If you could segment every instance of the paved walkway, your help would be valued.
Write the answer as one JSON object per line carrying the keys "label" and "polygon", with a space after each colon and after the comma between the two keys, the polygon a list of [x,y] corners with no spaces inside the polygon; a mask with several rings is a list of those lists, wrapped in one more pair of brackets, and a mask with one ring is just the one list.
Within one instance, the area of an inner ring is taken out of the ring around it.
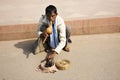
{"label": "paved walkway", "polygon": [[40,62],[45,56],[46,55],[45,53],[41,53],[36,55],[33,55],[31,52],[32,45],[34,41],[34,39],[28,40],[23,40],[5,41],[1,41],[0,44],[0,80],[120,80],[120,37],[120,33],[113,33],[115,34],[111,34],[91,35],[85,35],[73,36],[71,37],[73,42],[71,45],[71,52],[68,53],[63,51],[61,53],[59,56],[56,56],[56,59],[67,59],[71,61],[71,65],[70,69],[63,71],[59,71],[54,74],[37,72],[34,70],[36,66],[38,66]]}
{"label": "paved walkway", "polygon": [[49,0],[0,0],[0,25],[4,25],[19,24],[34,23],[38,23],[39,19],[39,18],[43,13],[44,15],[44,10],[46,7],[47,6],[51,4],[55,5],[58,9],[58,13],[66,20],[81,19],[92,18],[111,17],[115,17],[120,16],[120,9],[119,11],[120,5],[120,0],[96,0],[92,1],[88,0],[56,0],[53,1]]}

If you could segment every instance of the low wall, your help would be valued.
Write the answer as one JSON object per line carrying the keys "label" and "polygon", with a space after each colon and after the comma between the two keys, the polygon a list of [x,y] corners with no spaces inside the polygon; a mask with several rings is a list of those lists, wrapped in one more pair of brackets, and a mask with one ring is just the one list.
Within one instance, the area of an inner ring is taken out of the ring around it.
{"label": "low wall", "polygon": [[[120,17],[112,17],[108,18],[104,18],[90,19],[79,20],[65,21],[66,25],[71,26],[72,31],[72,35],[88,34],[93,34],[108,33],[120,32]],[[8,25],[1,25],[0,28],[0,41],[5,40],[9,40],[24,39],[33,38],[37,37],[36,32],[37,27],[37,23],[32,23],[34,24],[24,24]]]}

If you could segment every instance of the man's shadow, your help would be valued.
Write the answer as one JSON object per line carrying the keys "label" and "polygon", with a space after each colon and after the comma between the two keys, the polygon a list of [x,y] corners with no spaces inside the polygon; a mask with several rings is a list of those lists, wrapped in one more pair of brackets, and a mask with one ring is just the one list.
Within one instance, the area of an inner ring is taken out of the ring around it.
{"label": "man's shadow", "polygon": [[33,48],[35,41],[36,40],[28,40],[26,41],[18,42],[18,43],[14,45],[14,46],[18,48],[23,49],[23,54],[27,55],[26,56],[27,59],[29,56],[29,54],[33,53],[34,49],[34,46]]}

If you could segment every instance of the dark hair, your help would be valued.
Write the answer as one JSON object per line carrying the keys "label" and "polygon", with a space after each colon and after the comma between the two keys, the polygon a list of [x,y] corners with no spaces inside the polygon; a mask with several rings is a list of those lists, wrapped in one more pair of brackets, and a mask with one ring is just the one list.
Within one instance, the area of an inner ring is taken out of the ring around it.
{"label": "dark hair", "polygon": [[54,6],[52,5],[48,5],[50,6],[47,6],[45,11],[46,15],[51,15],[53,13],[57,14],[57,8]]}

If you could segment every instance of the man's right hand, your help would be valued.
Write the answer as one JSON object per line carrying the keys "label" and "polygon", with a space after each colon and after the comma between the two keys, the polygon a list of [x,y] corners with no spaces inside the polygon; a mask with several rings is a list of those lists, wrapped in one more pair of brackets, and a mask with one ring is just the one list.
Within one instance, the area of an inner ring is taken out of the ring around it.
{"label": "man's right hand", "polygon": [[42,36],[47,37],[49,36],[45,30],[42,34]]}

